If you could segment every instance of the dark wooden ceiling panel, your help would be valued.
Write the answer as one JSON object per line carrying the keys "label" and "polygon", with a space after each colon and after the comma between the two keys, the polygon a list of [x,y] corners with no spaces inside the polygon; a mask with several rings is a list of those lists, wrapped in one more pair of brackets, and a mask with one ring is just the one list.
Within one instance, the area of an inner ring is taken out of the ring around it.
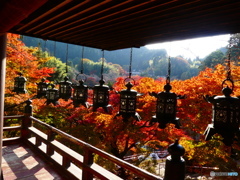
{"label": "dark wooden ceiling panel", "polygon": [[[8,32],[16,33],[46,39],[74,44],[82,45],[107,50],[113,50],[126,48],[143,46],[147,44],[153,43],[170,41],[229,33],[239,33],[240,23],[240,2],[233,0],[193,0],[189,1],[183,0],[170,0],[166,1],[160,0],[150,0],[144,1],[128,0],[124,1],[104,0],[84,0],[80,1],[72,0],[49,0],[33,12],[31,12],[20,21],[15,23],[12,27],[8,29]],[[7,12],[11,13],[11,9],[9,9],[9,4],[16,3],[16,0],[11,0],[7,1],[3,1],[1,7],[7,7],[0,9],[1,14],[7,16]],[[5,21],[6,27],[11,27]],[[5,13],[1,13],[1,11],[5,11]],[[8,6],[5,5],[8,1]]]}

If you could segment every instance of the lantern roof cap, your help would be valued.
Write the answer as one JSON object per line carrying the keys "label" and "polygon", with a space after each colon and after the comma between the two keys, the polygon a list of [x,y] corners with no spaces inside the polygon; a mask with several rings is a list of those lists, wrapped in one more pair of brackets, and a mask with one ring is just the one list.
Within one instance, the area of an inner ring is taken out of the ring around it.
{"label": "lantern roof cap", "polygon": [[129,82],[124,86],[126,86],[129,91],[133,86],[134,85],[130,82]]}
{"label": "lantern roof cap", "polygon": [[172,85],[171,87],[170,83],[168,83],[164,86],[164,90],[167,92],[170,92],[171,88],[172,90]]}
{"label": "lantern roof cap", "polygon": [[224,87],[222,90],[222,93],[226,96],[230,96],[232,93],[233,92],[232,89],[227,86],[228,87]]}
{"label": "lantern roof cap", "polygon": [[102,78],[101,80],[99,80],[100,85],[102,86],[105,82]]}

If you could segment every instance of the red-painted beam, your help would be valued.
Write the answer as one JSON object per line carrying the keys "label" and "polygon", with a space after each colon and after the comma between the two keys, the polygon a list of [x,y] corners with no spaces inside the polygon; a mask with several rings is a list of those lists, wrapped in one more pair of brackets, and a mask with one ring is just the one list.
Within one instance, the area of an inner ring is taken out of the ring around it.
{"label": "red-painted beam", "polygon": [[44,4],[49,0],[7,0],[5,1],[0,2],[0,33],[5,33],[7,32],[13,27],[19,23]]}

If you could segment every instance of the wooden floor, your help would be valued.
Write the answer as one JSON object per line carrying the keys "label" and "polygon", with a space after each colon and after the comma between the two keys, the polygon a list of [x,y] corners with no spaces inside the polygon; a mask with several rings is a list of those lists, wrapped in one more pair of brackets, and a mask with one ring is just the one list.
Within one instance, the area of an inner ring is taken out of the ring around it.
{"label": "wooden floor", "polygon": [[13,180],[17,179],[24,180],[62,180],[65,179],[61,177],[54,169],[53,165],[46,161],[41,157],[36,155],[30,148],[23,144],[15,144],[17,145],[13,145],[3,146],[2,170],[3,174],[4,180]]}

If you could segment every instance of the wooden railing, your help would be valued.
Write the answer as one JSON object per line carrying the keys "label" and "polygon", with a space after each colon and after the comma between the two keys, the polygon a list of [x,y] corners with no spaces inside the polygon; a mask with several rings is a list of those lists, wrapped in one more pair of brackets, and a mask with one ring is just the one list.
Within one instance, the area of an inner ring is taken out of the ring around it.
{"label": "wooden railing", "polygon": [[[8,138],[3,140],[3,143],[16,142],[24,142],[46,157],[61,171],[65,173],[62,173],[69,179],[76,179],[91,180],[95,178],[113,180],[122,179],[122,178],[98,165],[99,164],[94,163],[94,155],[97,155],[121,167],[130,172],[140,179],[154,180],[163,179],[148,172],[122,160],[97,148],[74,137],[62,131],[39,120],[31,116],[10,116],[4,118],[4,120],[17,119],[21,120],[21,125],[18,126],[6,127],[3,128],[4,131],[10,131],[15,130],[19,131],[19,137]],[[58,141],[54,139],[56,135],[57,135],[69,142],[70,142],[81,147],[83,151],[82,155],[74,151]],[[38,128],[39,126],[44,127],[47,133],[44,133]]]}

